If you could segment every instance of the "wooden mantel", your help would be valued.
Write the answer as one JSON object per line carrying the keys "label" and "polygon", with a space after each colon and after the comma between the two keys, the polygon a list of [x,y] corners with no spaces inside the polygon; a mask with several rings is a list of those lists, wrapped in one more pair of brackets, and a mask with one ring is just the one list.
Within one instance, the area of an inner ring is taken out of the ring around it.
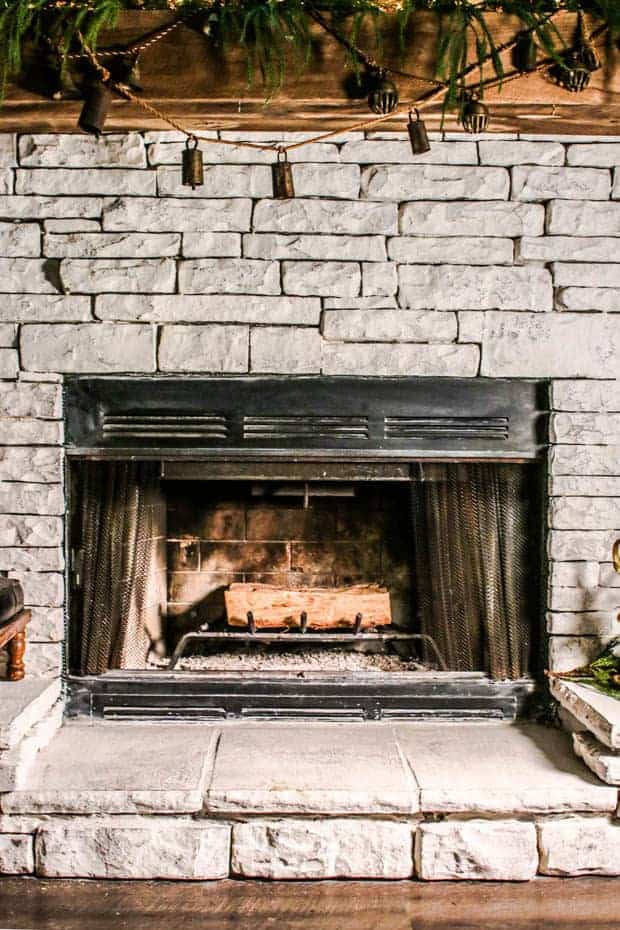
{"label": "wooden mantel", "polygon": [[[287,72],[286,89],[265,105],[264,89],[259,84],[248,86],[244,52],[237,49],[218,56],[200,33],[183,24],[141,55],[140,64],[144,98],[190,129],[286,131],[326,131],[350,125],[369,116],[366,100],[351,100],[343,89],[347,73],[343,49],[317,26],[315,30],[315,60],[307,69],[293,63]],[[542,71],[488,92],[485,100],[492,111],[491,131],[556,134],[620,135],[620,51],[600,48],[604,66],[593,75],[588,90],[575,95],[555,85]],[[16,85],[10,87],[0,111],[0,131],[75,131],[81,102],[54,101]],[[395,42],[386,42],[380,57],[381,62],[431,77],[437,25],[434,15],[423,12],[412,17],[405,60],[398,59]],[[168,13],[129,12],[122,14],[113,36],[103,37],[102,43],[127,43],[172,20]],[[106,125],[106,131],[170,128],[134,104],[118,98]],[[518,19],[495,13],[493,27],[498,43],[509,40],[519,28]],[[402,100],[406,102],[429,88],[397,78]],[[567,41],[573,40],[575,15],[559,14],[555,21]],[[440,105],[426,107],[423,115],[430,129],[439,128]],[[380,125],[382,130],[403,130],[406,112],[403,108],[394,119]],[[450,131],[459,128],[452,116],[443,127]],[[372,39],[359,43],[372,54]],[[506,67],[510,69],[510,57],[506,55]]]}

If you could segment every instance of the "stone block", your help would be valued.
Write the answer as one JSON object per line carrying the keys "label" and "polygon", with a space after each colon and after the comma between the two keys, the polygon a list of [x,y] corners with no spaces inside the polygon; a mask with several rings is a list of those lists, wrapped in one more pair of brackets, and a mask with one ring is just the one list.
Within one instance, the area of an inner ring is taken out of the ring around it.
{"label": "stone block", "polygon": [[58,546],[62,543],[63,535],[63,521],[60,517],[48,516],[33,516],[15,515],[10,514],[0,514],[0,547],[27,546],[31,547],[42,546]]}
{"label": "stone block", "polygon": [[5,257],[26,257],[39,256],[41,252],[41,237],[39,225],[30,223],[22,223],[0,222],[0,253]]}
{"label": "stone block", "polygon": [[99,220],[95,219],[44,219],[43,224],[44,232],[50,234],[68,234],[78,232],[92,233],[101,231],[101,224]]}
{"label": "stone block", "polygon": [[0,320],[10,320],[23,323],[34,322],[48,323],[63,322],[76,322],[87,321],[91,319],[90,298],[86,296],[76,296],[29,294],[4,294],[0,303]]}
{"label": "stone block", "polygon": [[620,382],[616,380],[585,380],[569,381],[557,381],[552,384],[552,410],[597,412],[601,411],[614,412],[620,412]]}
{"label": "stone block", "polygon": [[590,168],[542,167],[529,167],[517,166],[512,169],[512,196],[515,200],[528,201],[547,201],[555,198],[573,200],[604,201],[609,199],[611,184],[610,172],[606,170]]}
{"label": "stone block", "polygon": [[363,170],[361,185],[362,196],[370,200],[447,200],[507,200],[510,187],[509,173],[502,168],[420,165],[387,166],[383,165],[373,165]]}
{"label": "stone block", "polygon": [[615,168],[620,162],[620,144],[616,143],[602,143],[594,141],[581,144],[575,144],[569,145],[567,155],[567,163],[572,166],[602,167]]}
{"label": "stone block", "polygon": [[197,233],[185,232],[183,236],[182,254],[184,258],[240,257],[242,252],[241,245],[241,235],[237,233],[215,233],[201,232]]}
{"label": "stone block", "polygon": [[[620,329],[610,317],[604,315],[584,317],[580,314],[518,313],[492,312],[485,315],[482,342],[482,359],[481,372],[482,376],[553,377],[612,377],[616,374],[618,356],[620,352]],[[542,294],[542,287],[530,289],[532,305],[538,293]],[[534,269],[521,269],[532,274]],[[543,269],[536,269],[539,274]]]}
{"label": "stone block", "polygon": [[554,678],[550,680],[550,689],[553,696],[564,707],[589,731],[605,746],[615,751],[620,750],[620,709],[617,699],[586,685],[571,681]]}
{"label": "stone block", "polygon": [[34,845],[32,836],[23,834],[0,834],[0,875],[29,875],[34,873]]}
{"label": "stone block", "polygon": [[599,566],[599,584],[603,587],[607,587],[616,588],[620,587],[620,574],[616,572],[613,564],[610,562],[608,563],[604,563]]}
{"label": "stone block", "polygon": [[[252,149],[245,146],[233,146],[229,144],[217,144],[211,143],[202,147],[204,165],[271,165],[275,159],[273,149],[269,150]],[[148,156],[150,165],[169,164],[179,167],[185,144],[184,138],[177,133],[172,133],[176,138],[161,138],[148,146]],[[305,162],[338,163],[340,158],[337,144],[327,143],[311,144],[288,152],[288,160],[293,163]],[[248,132],[236,134],[237,140],[247,141],[256,134]],[[282,140],[273,138],[265,141],[272,143]],[[228,138],[231,134],[223,133],[222,138]],[[205,132],[201,130],[201,137],[205,137]],[[282,135],[274,132],[273,136]],[[343,138],[339,135],[339,141]]]}
{"label": "stone block", "polygon": [[263,200],[255,205],[253,220],[253,232],[299,233],[316,234],[321,233],[359,235],[392,235],[397,233],[397,205],[393,203],[375,203],[355,201],[343,202],[339,200],[327,200],[296,198],[289,200]]}
{"label": "stone block", "polygon": [[19,359],[17,351],[13,349],[4,349],[0,349],[0,378],[17,378],[19,371]]}
{"label": "stone block", "polygon": [[38,681],[32,678],[26,678],[18,682],[0,681],[0,691],[2,698],[0,705],[0,750],[6,750],[15,747],[39,720],[46,716],[57,701],[61,692],[60,682],[50,682]]}
{"label": "stone block", "polygon": [[65,510],[65,505],[63,492],[61,484],[44,485],[24,482],[0,481],[0,513],[26,514],[63,515]]}
{"label": "stone block", "polygon": [[604,782],[613,785],[620,785],[620,750],[611,750],[589,733],[585,732],[575,732],[572,737],[574,751],[595,774]]}
{"label": "stone block", "polygon": [[344,343],[332,343],[326,342],[323,347],[323,357],[322,368],[324,374],[344,375],[409,376],[434,376],[473,377],[477,375],[479,363],[479,349],[474,346],[402,344]]}
{"label": "stone block", "polygon": [[246,295],[241,301],[237,295],[217,294],[213,295],[101,295],[96,298],[95,315],[101,320],[121,320],[137,322],[246,323],[285,325],[318,325],[321,312],[320,298]]}
{"label": "stone block", "polygon": [[64,566],[63,551],[59,548],[47,547],[43,548],[31,547],[8,547],[0,549],[0,571],[16,573],[39,572],[52,572],[62,570]]}
{"label": "stone block", "polygon": [[358,165],[295,164],[292,169],[296,196],[303,197],[341,198],[348,200],[353,200],[359,196],[360,188],[360,169]]}
{"label": "stone block", "polygon": [[[550,604],[552,611],[547,613],[547,632],[555,635],[576,636],[590,636],[609,637],[613,630],[614,621],[613,614],[608,611],[584,609],[573,605],[579,600],[578,596],[573,597],[572,604],[570,599],[562,600],[565,592],[572,592],[577,595],[581,594],[578,588],[563,589],[554,587]],[[587,596],[583,599],[587,604]],[[585,592],[586,596],[591,592]]]}
{"label": "stone block", "polygon": [[225,824],[167,818],[133,818],[107,819],[90,817],[63,821],[51,821],[42,825],[35,839],[36,873],[42,877],[58,877],[120,879],[204,880],[227,878],[229,873],[230,827]]}
{"label": "stone block", "polygon": [[57,642],[53,643],[29,642],[25,659],[26,663],[27,675],[35,679],[45,680],[58,678],[62,674],[63,648],[62,644]]}
{"label": "stone block", "polygon": [[600,567],[597,561],[573,561],[571,562],[551,562],[549,567],[551,586],[558,587],[593,588],[598,585]]}
{"label": "stone block", "polygon": [[0,753],[0,792],[8,792],[16,789],[24,782],[32,768],[40,751],[48,745],[62,725],[64,707],[62,701],[58,701],[25,735],[17,746]]}
{"label": "stone block", "polygon": [[608,287],[620,287],[620,264],[599,264],[592,262],[577,262],[571,263],[555,262],[552,266],[554,285],[558,287],[576,286],[581,287],[596,287],[603,280]]}
{"label": "stone block", "polygon": [[272,197],[272,175],[270,167],[266,165],[251,165],[205,164],[204,169],[204,184],[194,189],[183,185],[181,175],[178,166],[157,168],[157,189],[160,197],[223,198],[237,197],[262,198]]}
{"label": "stone block", "polygon": [[62,445],[63,429],[62,421],[50,421],[25,418],[0,418],[0,445]]}
{"label": "stone block", "polygon": [[0,258],[0,276],[4,292],[17,293],[23,292],[39,294],[54,293],[58,292],[56,263],[51,261],[23,258]]}
{"label": "stone block", "polygon": [[204,259],[183,261],[179,267],[179,291],[183,294],[211,294],[224,293],[277,295],[281,293],[280,282],[280,270],[277,262],[233,259]]}
{"label": "stone block", "polygon": [[19,161],[21,166],[57,168],[92,168],[108,166],[114,168],[141,168],[146,166],[146,151],[143,139],[138,133],[106,134],[97,139],[88,135],[52,133],[54,134],[24,134],[19,137]]}
{"label": "stone block", "polygon": [[576,287],[565,287],[556,296],[556,310],[570,310],[590,312],[596,311],[613,313],[620,312],[620,288]]}
{"label": "stone block", "polygon": [[282,286],[285,293],[294,295],[317,296],[355,296],[360,293],[361,281],[361,273],[359,264],[355,262],[295,261],[283,261],[282,266]]}
{"label": "stone block", "polygon": [[391,260],[396,262],[418,264],[479,265],[492,265],[511,264],[513,260],[513,240],[503,238],[452,236],[429,237],[419,236],[393,238],[388,241],[388,253]]}
{"label": "stone block", "polygon": [[0,163],[4,166],[13,166],[17,163],[16,158],[16,138],[15,134],[9,133],[3,133],[0,139]]}
{"label": "stone block", "polygon": [[[432,265],[428,266],[404,266],[399,266],[400,296],[401,303],[413,309],[468,310],[523,310],[544,311],[552,309],[553,301],[551,277],[545,268],[511,268],[495,266],[482,268]],[[512,314],[490,314],[490,318],[503,317],[512,318]]]}
{"label": "stone block", "polygon": [[601,652],[602,646],[601,640],[596,636],[567,636],[551,635],[548,640],[549,658],[549,667],[552,672],[567,672],[586,666]]}
{"label": "stone block", "polygon": [[169,233],[90,233],[80,232],[61,235],[46,234],[44,238],[44,253],[47,257],[110,258],[156,258],[179,255],[181,234]]}
{"label": "stone block", "polygon": [[550,431],[552,442],[581,445],[609,445],[620,444],[620,413],[593,413],[563,412],[553,414],[551,418]]}
{"label": "stone block", "polygon": [[460,311],[457,313],[458,323],[458,343],[481,343],[484,332],[484,313],[480,311]]}
{"label": "stone block", "polygon": [[[564,588],[554,586],[549,603],[551,609],[557,611],[606,611],[607,623],[608,627],[612,616],[607,612],[620,609],[620,595],[615,588],[594,588],[586,589],[574,587]],[[571,630],[570,632],[597,632],[596,630],[588,631]]]}
{"label": "stone block", "polygon": [[110,292],[131,293],[152,293],[173,292],[175,288],[176,269],[174,260],[169,258],[153,259],[77,259],[69,258],[62,261],[60,271],[63,285],[67,292],[90,293]]}
{"label": "stone block", "polygon": [[318,330],[305,328],[263,326],[251,329],[250,346],[251,369],[252,373],[274,373],[291,374],[318,373],[321,369],[321,338]]}
{"label": "stone block", "polygon": [[608,202],[598,202],[593,198],[588,198],[584,202],[552,201],[548,206],[547,232],[552,235],[572,235],[580,237],[620,236],[620,204]]}
{"label": "stone block", "polygon": [[365,310],[376,309],[397,309],[398,305],[396,300],[393,296],[365,297],[357,297],[335,298],[333,297],[323,298],[322,303],[325,310],[340,310],[361,309]]}
{"label": "stone block", "polygon": [[551,558],[561,561],[566,560],[580,559],[604,561],[609,555],[614,542],[614,535],[617,531],[570,531],[553,529],[548,533],[548,551]]}
{"label": "stone block", "polygon": [[423,201],[403,204],[400,208],[400,233],[409,236],[457,236],[470,237],[474,236],[503,237],[534,236],[543,234],[545,211],[541,204],[489,201],[476,203]]}
{"label": "stone block", "polygon": [[19,572],[11,571],[11,576],[18,578],[24,590],[25,603],[30,606],[61,607],[64,602],[64,580],[63,575],[57,572],[33,571],[27,571]]}
{"label": "stone block", "polygon": [[601,817],[589,818],[573,817],[538,822],[538,838],[540,853],[540,871],[543,875],[566,876],[591,875],[620,875],[620,822]]}
{"label": "stone block", "polygon": [[550,452],[549,461],[553,475],[602,476],[616,476],[620,470],[619,465],[620,446],[616,445],[600,446],[585,446],[555,445]]}
{"label": "stone block", "polygon": [[0,447],[0,479],[28,482],[44,483],[59,483],[62,479],[62,467],[60,450],[52,448]]}
{"label": "stone block", "polygon": [[323,315],[322,332],[325,339],[344,342],[411,342],[415,343],[434,342],[451,342],[456,339],[457,331],[456,314],[447,312],[393,309],[372,309],[326,310]]}
{"label": "stone block", "polygon": [[169,325],[162,328],[158,359],[159,369],[163,371],[200,371],[216,373],[243,372],[248,371],[248,349],[249,335],[247,326],[205,325]]}
{"label": "stone block", "polygon": [[[60,418],[62,414],[61,409],[61,390],[59,386],[47,384],[30,384],[21,382],[17,384],[4,384],[0,393],[0,417],[39,417]],[[3,302],[7,300],[5,295]]]}
{"label": "stone block", "polygon": [[111,372],[151,371],[155,370],[153,336],[152,328],[147,325],[115,323],[60,325],[28,324],[22,327],[20,340],[22,365],[26,370],[41,371],[82,372],[104,373]]}
{"label": "stone block", "polygon": [[396,294],[398,287],[398,279],[397,266],[391,262],[364,262],[362,265],[362,292],[364,296],[390,296]]}
{"label": "stone block", "polygon": [[0,215],[5,219],[21,219],[70,218],[99,217],[105,201],[100,197],[80,197],[70,196],[50,197],[12,196],[0,196]]}
{"label": "stone block", "polygon": [[570,498],[552,498],[550,509],[550,525],[559,529],[603,530],[608,529],[620,529],[620,500],[614,498],[568,497]]}
{"label": "stone block", "polygon": [[319,820],[290,820],[242,823],[233,825],[231,869],[233,875],[247,878],[286,879],[323,879],[336,878],[349,879],[360,878],[391,879],[410,878],[413,872],[413,841],[411,825],[406,823],[343,819]]}
{"label": "stone block", "polygon": [[509,166],[531,164],[545,166],[564,166],[566,156],[564,146],[557,142],[500,140],[496,141],[487,139],[479,142],[478,147],[481,164],[486,165]]}
{"label": "stone block", "polygon": [[419,878],[430,881],[443,880],[471,880],[528,881],[535,877],[538,867],[538,857],[536,827],[533,823],[510,821],[469,820],[419,824],[416,838],[416,871]]}
{"label": "stone block", "polygon": [[120,170],[116,168],[102,168],[85,171],[76,171],[71,169],[57,168],[52,170],[21,168],[16,170],[15,193],[21,195],[58,196],[69,190],[75,196],[107,195],[116,197],[125,195],[134,196],[147,196],[156,194],[156,177],[153,171]]}
{"label": "stone block", "polygon": [[529,261],[552,262],[602,262],[609,263],[618,261],[618,240],[611,237],[597,237],[545,236],[543,237],[524,237],[519,241],[518,255],[520,259]]}
{"label": "stone block", "polygon": [[41,607],[33,608],[32,618],[28,628],[28,640],[31,642],[63,642],[65,635],[64,614],[62,609],[57,607]]}
{"label": "stone block", "polygon": [[103,208],[103,230],[122,230],[156,232],[241,232],[250,230],[250,220],[252,209],[252,201],[244,198],[220,199],[198,199],[189,201],[181,198],[167,198],[164,205],[160,198],[142,198],[134,196],[125,198],[121,197],[107,202]]}
{"label": "stone block", "polygon": [[272,259],[276,260],[289,259],[324,261],[383,261],[387,258],[384,238],[379,236],[313,235],[246,234],[243,237],[243,252],[245,257],[257,259]]}
{"label": "stone block", "polygon": [[344,162],[352,162],[360,164],[381,165],[391,164],[396,165],[410,164],[417,166],[421,164],[446,165],[476,165],[478,161],[476,143],[469,141],[459,141],[448,143],[433,141],[431,151],[422,155],[413,155],[409,140],[395,138],[391,133],[389,138],[369,139],[347,142],[340,148],[340,160]]}

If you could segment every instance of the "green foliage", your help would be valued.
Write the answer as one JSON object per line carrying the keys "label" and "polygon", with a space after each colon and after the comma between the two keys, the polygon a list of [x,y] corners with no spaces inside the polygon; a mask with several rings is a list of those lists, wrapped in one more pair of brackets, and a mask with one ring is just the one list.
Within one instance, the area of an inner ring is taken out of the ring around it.
{"label": "green foliage", "polygon": [[[285,64],[294,50],[300,67],[308,62],[312,53],[311,23],[312,0],[0,0],[0,86],[20,73],[24,45],[31,40],[47,40],[63,55],[80,48],[79,36],[91,47],[96,47],[101,29],[112,27],[122,9],[171,9],[184,16],[203,13],[210,37],[224,49],[239,45],[246,49],[250,81],[260,77],[270,93],[283,84]],[[424,9],[436,13],[441,23],[437,43],[437,77],[447,83],[446,106],[456,106],[462,99],[465,86],[471,86],[472,68],[466,69],[468,44],[473,39],[479,61],[490,61],[498,78],[503,78],[503,64],[487,22],[487,14],[501,12],[519,17],[547,55],[557,57],[564,45],[553,25],[552,15],[559,10],[582,11],[608,24],[610,42],[620,37],[620,0],[401,0],[389,13],[387,0],[314,0],[316,9],[355,46],[362,27],[373,21],[376,43],[380,49],[382,31],[388,22],[397,21],[404,49],[407,39],[407,30],[412,14]],[[360,59],[349,49],[350,62],[356,71],[360,66]]]}

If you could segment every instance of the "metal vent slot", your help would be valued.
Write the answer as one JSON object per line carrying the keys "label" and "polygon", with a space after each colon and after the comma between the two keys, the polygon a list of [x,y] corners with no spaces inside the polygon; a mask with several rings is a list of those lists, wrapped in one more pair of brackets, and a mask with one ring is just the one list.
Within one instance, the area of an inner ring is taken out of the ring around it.
{"label": "metal vent slot", "polygon": [[367,417],[294,416],[284,417],[258,417],[244,417],[243,424],[244,439],[260,438],[265,439],[326,438],[369,440],[369,426]]}
{"label": "metal vent slot", "polygon": [[102,428],[105,437],[128,439],[201,439],[226,440],[228,435],[227,417],[214,415],[200,416],[176,415],[165,416],[159,415],[103,415]]}
{"label": "metal vent slot", "polygon": [[413,438],[434,439],[492,439],[506,441],[509,436],[509,417],[384,417],[384,435],[386,439],[408,439]]}

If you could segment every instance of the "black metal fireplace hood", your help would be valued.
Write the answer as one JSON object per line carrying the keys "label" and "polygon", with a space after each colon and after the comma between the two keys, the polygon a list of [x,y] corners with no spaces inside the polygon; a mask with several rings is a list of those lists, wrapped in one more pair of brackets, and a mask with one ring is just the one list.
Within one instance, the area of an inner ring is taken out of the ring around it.
{"label": "black metal fireplace hood", "polygon": [[410,461],[417,459],[473,459],[518,460],[536,458],[544,444],[548,405],[546,385],[537,381],[490,379],[337,377],[202,378],[189,376],[144,378],[70,377],[64,381],[64,404],[68,455],[113,458],[268,460]]}

